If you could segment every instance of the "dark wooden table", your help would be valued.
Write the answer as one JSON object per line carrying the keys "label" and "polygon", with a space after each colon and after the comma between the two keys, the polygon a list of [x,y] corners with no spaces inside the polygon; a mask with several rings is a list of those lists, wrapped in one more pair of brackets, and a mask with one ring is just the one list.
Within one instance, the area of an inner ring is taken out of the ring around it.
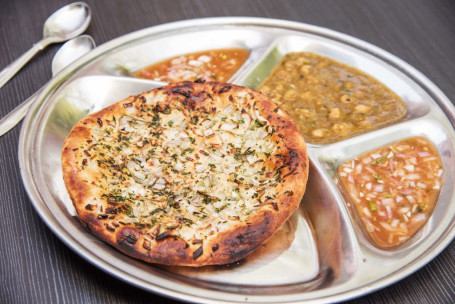
{"label": "dark wooden table", "polygon": [[[325,1],[230,0],[168,0],[164,1],[152,0],[131,1],[113,0],[86,0],[93,10],[93,20],[87,32],[100,44],[133,31],[155,25],[184,19],[220,16],[249,16],[266,17],[298,21],[325,27],[351,35],[377,45],[411,64],[432,80],[455,103],[455,0],[363,0]],[[88,263],[71,250],[54,235],[36,213],[29,200],[22,184],[17,156],[20,125],[0,139],[0,303],[177,303],[176,301],[146,292],[114,278]],[[391,286],[352,301],[354,303],[453,303],[455,299],[455,242],[452,242],[441,254],[421,270]],[[0,68],[5,66],[20,55],[41,38],[43,21],[54,11],[70,1],[58,0],[0,0]],[[13,79],[0,90],[0,116],[4,115],[51,79],[50,63],[59,45],[54,45],[41,52]]]}

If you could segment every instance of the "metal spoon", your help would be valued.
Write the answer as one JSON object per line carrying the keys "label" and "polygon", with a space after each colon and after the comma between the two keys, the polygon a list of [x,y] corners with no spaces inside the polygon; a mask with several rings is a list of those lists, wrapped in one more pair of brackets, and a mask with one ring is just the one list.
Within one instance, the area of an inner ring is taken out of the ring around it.
{"label": "metal spoon", "polygon": [[[87,53],[95,47],[95,43],[91,36],[87,35],[82,35],[66,42],[58,51],[55,55],[52,62],[52,74],[54,76],[63,69],[70,64],[83,55]],[[13,128],[19,122],[24,118],[33,102],[42,90],[44,86],[14,109],[0,120],[0,136],[1,136]]]}
{"label": "metal spoon", "polygon": [[33,47],[20,57],[11,63],[0,72],[0,88],[6,83],[36,54],[50,44],[65,41],[80,35],[87,29],[91,19],[91,12],[89,6],[83,2],[76,2],[63,7],[51,15],[45,22],[43,32],[43,39],[32,46]]}

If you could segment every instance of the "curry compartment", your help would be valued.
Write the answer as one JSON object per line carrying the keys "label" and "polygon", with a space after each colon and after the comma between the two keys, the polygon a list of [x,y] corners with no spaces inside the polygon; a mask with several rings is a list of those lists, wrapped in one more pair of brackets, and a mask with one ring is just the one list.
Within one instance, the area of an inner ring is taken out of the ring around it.
{"label": "curry compartment", "polygon": [[350,140],[327,147],[321,150],[317,158],[321,165],[326,168],[325,174],[329,176],[338,192],[336,202],[339,208],[349,214],[349,221],[355,228],[355,233],[361,244],[375,255],[387,257],[391,254],[398,256],[409,254],[419,244],[426,241],[426,237],[443,222],[443,213],[448,207],[447,202],[451,189],[444,185],[445,181],[454,179],[453,173],[447,169],[453,167],[453,145],[450,134],[436,121],[424,120],[407,122],[405,125],[393,126],[385,132],[379,132],[362,135],[362,140]]}
{"label": "curry compartment", "polygon": [[[271,42],[271,37],[264,35],[258,37],[257,31],[229,28],[222,30],[212,30],[208,29],[197,32],[191,31],[180,33],[177,41],[174,35],[167,35],[143,39],[118,49],[104,57],[101,63],[96,66],[96,71],[108,75],[137,77],[155,80],[165,83],[186,80],[195,80],[199,78],[208,81],[235,82],[249,66],[258,60]],[[236,62],[233,68],[227,63],[224,57],[236,58]],[[207,69],[223,69],[223,76],[216,73],[208,73]],[[164,71],[159,71],[167,68],[168,75],[164,76]],[[155,69],[151,74],[150,69]]]}
{"label": "curry compartment", "polygon": [[198,81],[207,81],[226,82],[242,67],[249,56],[250,50],[239,48],[228,48],[226,49],[212,49],[193,53],[183,54],[173,57],[167,59],[151,65],[133,73],[134,78],[135,77],[165,82]]}
{"label": "curry compartment", "polygon": [[277,40],[251,71],[249,75],[243,80],[243,84],[256,88],[276,102],[292,116],[309,144],[323,145],[332,143],[399,122],[420,117],[428,113],[429,109],[424,100],[414,92],[414,85],[394,76],[394,68],[379,61],[375,57],[367,55],[359,58],[356,50],[344,45],[322,41],[316,43],[312,40],[294,36],[288,36]]}
{"label": "curry compartment", "polygon": [[422,137],[409,137],[366,153],[344,162],[338,168],[338,176],[350,198],[346,203],[350,209],[355,209],[356,217],[365,232],[375,245],[382,248],[390,248],[402,245],[410,239],[425,225],[432,213],[436,204],[442,184],[443,168],[437,151],[429,141]]}

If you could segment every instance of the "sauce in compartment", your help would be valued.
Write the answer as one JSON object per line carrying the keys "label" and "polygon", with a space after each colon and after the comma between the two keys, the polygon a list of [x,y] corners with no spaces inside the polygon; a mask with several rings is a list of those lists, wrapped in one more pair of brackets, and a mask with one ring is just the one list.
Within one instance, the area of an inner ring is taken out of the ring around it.
{"label": "sauce in compartment", "polygon": [[[413,236],[428,220],[436,204],[442,185],[442,178],[443,170],[441,160],[435,147],[426,139],[422,137],[411,137],[375,150],[361,156],[345,162],[338,167],[338,175],[343,185],[350,197],[364,230],[379,247],[388,248],[400,245]],[[349,207],[353,209],[349,202]]]}
{"label": "sauce in compartment", "polygon": [[400,98],[383,84],[372,77],[354,68],[323,56],[305,52],[286,54],[269,76],[259,88],[261,92],[267,95],[282,107],[293,117],[308,143],[322,144],[330,143],[390,124],[402,118],[406,112],[406,106]]}
{"label": "sauce in compartment", "polygon": [[166,82],[193,81],[200,79],[208,81],[226,82],[243,64],[247,59],[249,55],[249,51],[245,49],[236,48],[234,49],[217,49],[191,53],[170,58],[147,67],[138,71],[133,75],[136,77],[149,79]]}

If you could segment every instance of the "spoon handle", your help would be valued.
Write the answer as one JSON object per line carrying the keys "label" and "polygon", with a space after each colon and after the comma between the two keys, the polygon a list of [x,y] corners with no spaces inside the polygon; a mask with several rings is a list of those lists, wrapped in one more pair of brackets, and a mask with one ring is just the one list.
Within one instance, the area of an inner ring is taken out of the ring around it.
{"label": "spoon handle", "polygon": [[40,51],[52,42],[52,40],[45,38],[32,46],[32,48],[27,51],[22,55],[3,69],[0,73],[0,88],[4,86],[28,61]]}
{"label": "spoon handle", "polygon": [[33,102],[41,91],[43,89],[40,89],[16,107],[10,112],[1,119],[0,120],[0,137],[6,133],[14,127],[24,118]]}

